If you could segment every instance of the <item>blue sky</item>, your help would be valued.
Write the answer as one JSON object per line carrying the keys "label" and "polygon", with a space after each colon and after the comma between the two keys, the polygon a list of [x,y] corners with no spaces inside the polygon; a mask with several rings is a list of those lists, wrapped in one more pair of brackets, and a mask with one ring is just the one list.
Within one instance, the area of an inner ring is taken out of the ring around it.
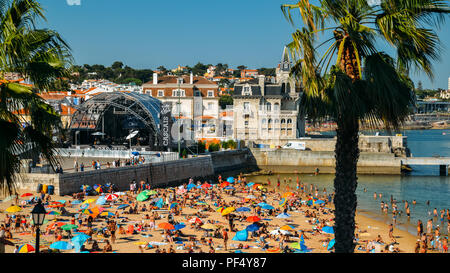
{"label": "blue sky", "polygon": [[[225,63],[234,68],[239,65],[244,65],[250,68],[275,67],[280,60],[283,46],[289,42],[294,29],[285,19],[280,8],[280,4],[297,2],[293,0],[124,0],[40,0],[47,18],[46,27],[57,30],[70,45],[77,64],[102,64],[109,67],[114,61],[120,61],[129,66],[136,68],[148,68],[155,69],[162,64],[167,68],[173,68],[179,65],[194,65],[198,62],[216,64],[220,62]],[[450,19],[439,32],[444,48],[441,62],[435,64],[435,78],[432,83],[424,74],[411,74],[414,82],[422,81],[424,88],[447,88],[447,82],[450,75],[450,31]],[[82,5],[69,5],[68,2],[78,2]]]}

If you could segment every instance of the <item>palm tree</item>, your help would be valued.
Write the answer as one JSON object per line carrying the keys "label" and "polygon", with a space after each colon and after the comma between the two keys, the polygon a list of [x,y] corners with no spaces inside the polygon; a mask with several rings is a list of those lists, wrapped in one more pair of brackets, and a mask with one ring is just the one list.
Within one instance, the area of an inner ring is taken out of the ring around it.
{"label": "palm tree", "polygon": [[[376,128],[382,124],[387,130],[398,129],[409,113],[414,101],[412,94],[413,85],[408,76],[410,70],[414,68],[433,77],[432,62],[439,58],[439,39],[433,28],[438,28],[444,21],[449,10],[447,1],[433,0],[380,0],[378,4],[369,5],[367,0],[319,0],[319,5],[314,5],[308,0],[301,0],[296,4],[286,4],[281,7],[287,20],[294,26],[292,11],[298,10],[304,26],[293,33],[293,40],[288,46],[295,61],[291,74],[302,84],[304,91],[302,96],[301,107],[308,118],[316,122],[330,116],[337,124],[337,139],[335,149],[336,166],[334,183],[335,191],[335,252],[350,253],[354,251],[355,212],[357,203],[355,191],[357,187],[357,163],[359,156],[358,144],[360,123]],[[397,55],[393,57],[378,49],[381,43],[389,45]],[[319,35],[325,39],[318,45]],[[320,50],[324,51],[320,58],[316,57]],[[329,45],[323,49],[319,48]]]}
{"label": "palm tree", "polygon": [[[36,28],[37,20],[45,20],[40,4],[33,0],[0,0],[0,137],[0,187],[2,191],[11,193],[15,191],[14,182],[15,175],[20,169],[20,159],[18,155],[28,150],[35,157],[40,154],[54,167],[56,163],[52,138],[54,132],[61,127],[60,117],[51,106],[46,103],[37,93],[41,90],[47,90],[55,80],[67,75],[66,65],[71,61],[70,48],[57,32],[51,30]],[[20,84],[16,81],[8,80],[7,72],[17,73],[32,82],[34,86]],[[28,115],[28,119],[22,118]]]}

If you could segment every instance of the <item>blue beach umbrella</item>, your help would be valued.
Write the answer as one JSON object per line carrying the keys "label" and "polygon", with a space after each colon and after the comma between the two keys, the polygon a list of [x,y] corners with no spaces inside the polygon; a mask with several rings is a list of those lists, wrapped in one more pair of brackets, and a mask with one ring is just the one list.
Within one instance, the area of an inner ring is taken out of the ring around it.
{"label": "blue beach umbrella", "polygon": [[264,202],[259,202],[261,203],[256,204],[261,207],[265,205],[269,205],[268,204]]}
{"label": "blue beach umbrella", "polygon": [[322,228],[322,232],[329,234],[334,234],[334,230],[333,227],[329,226],[325,226]]}
{"label": "blue beach umbrella", "polygon": [[66,203],[66,200],[58,200],[57,202],[64,204]]}
{"label": "blue beach umbrella", "polygon": [[229,190],[231,190],[235,189],[235,188],[231,186],[228,186],[223,189]]}
{"label": "blue beach umbrella", "polygon": [[226,181],[230,183],[234,183],[234,178],[232,177],[228,177]]}
{"label": "blue beach umbrella", "polygon": [[196,187],[196,185],[192,183],[187,185],[187,189],[188,191],[195,187]]}
{"label": "blue beach umbrella", "polygon": [[79,242],[83,244],[86,241],[91,237],[85,234],[80,234],[76,236],[71,239],[72,243]]}
{"label": "blue beach umbrella", "polygon": [[77,205],[82,203],[82,201],[80,200],[75,200],[71,203],[74,205]]}
{"label": "blue beach umbrella", "polygon": [[256,223],[254,223],[246,227],[246,230],[250,232],[256,231],[259,230],[260,227],[261,226]]}
{"label": "blue beach umbrella", "polygon": [[63,241],[57,241],[50,245],[49,248],[53,249],[64,250],[69,250],[74,248],[75,247],[71,244],[67,242]]}
{"label": "blue beach umbrella", "polygon": [[175,227],[175,230],[179,230],[187,226],[183,223],[178,223],[180,224],[177,224],[173,227]]}
{"label": "blue beach umbrella", "polygon": [[135,156],[138,156],[139,154],[139,152],[134,151],[131,153]]}
{"label": "blue beach umbrella", "polygon": [[237,212],[246,212],[251,211],[251,209],[247,207],[239,207],[241,208],[237,208],[236,211]]}
{"label": "blue beach umbrella", "polygon": [[261,206],[262,209],[271,210],[275,209],[274,208],[274,207],[268,204]]}
{"label": "blue beach umbrella", "polygon": [[256,183],[251,182],[249,183],[245,186],[250,187],[252,186]]}

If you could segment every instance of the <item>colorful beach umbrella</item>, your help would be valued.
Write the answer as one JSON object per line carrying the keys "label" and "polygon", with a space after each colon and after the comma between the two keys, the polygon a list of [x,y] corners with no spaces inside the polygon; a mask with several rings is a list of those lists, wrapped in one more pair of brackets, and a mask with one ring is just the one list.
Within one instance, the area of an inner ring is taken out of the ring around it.
{"label": "colorful beach umbrella", "polygon": [[12,207],[8,207],[5,211],[10,213],[14,213],[19,212],[22,210],[19,206],[10,206]]}
{"label": "colorful beach umbrella", "polygon": [[279,203],[279,207],[280,205],[281,207],[285,205],[287,201],[287,199],[286,198],[282,198]]}
{"label": "colorful beach umbrella", "polygon": [[261,220],[262,219],[257,216],[250,216],[248,217],[247,217],[246,221],[249,222],[257,222]]}
{"label": "colorful beach umbrella", "polygon": [[201,185],[201,188],[210,188],[213,186],[208,183],[205,183]]}
{"label": "colorful beach umbrella", "polygon": [[61,213],[56,211],[51,211],[46,214],[48,215],[61,215]]}
{"label": "colorful beach umbrella", "polygon": [[64,224],[61,228],[64,230],[70,230],[77,229],[78,227],[77,225],[67,224],[65,226]]}
{"label": "colorful beach umbrella", "polygon": [[18,252],[21,253],[29,253],[33,251],[35,251],[35,249],[32,245],[28,244],[24,244],[20,246],[19,247]]}
{"label": "colorful beach umbrella", "polygon": [[231,184],[228,182],[222,182],[219,186],[222,188],[229,186]]}
{"label": "colorful beach umbrella", "polygon": [[231,212],[235,211],[235,208],[233,207],[229,207],[225,209],[221,212],[222,216],[224,216],[231,213]]}
{"label": "colorful beach umbrella", "polygon": [[113,217],[116,215],[114,213],[106,211],[105,211],[101,213],[100,216],[109,217]]}
{"label": "colorful beach umbrella", "polygon": [[251,232],[259,230],[260,226],[261,225],[257,225],[259,224],[255,222],[255,223],[252,224],[247,226],[246,229],[247,231]]}
{"label": "colorful beach umbrella", "polygon": [[239,212],[246,212],[251,211],[251,209],[247,207],[239,207],[241,208],[237,208],[236,211]]}
{"label": "colorful beach umbrella", "polygon": [[177,202],[174,202],[170,204],[169,209],[172,209],[179,205]]}
{"label": "colorful beach umbrella", "polygon": [[192,218],[188,221],[191,223],[196,223],[200,224],[204,222],[200,219],[201,218],[195,217],[193,218]]}
{"label": "colorful beach umbrella", "polygon": [[83,204],[88,204],[92,203],[96,201],[96,199],[88,199],[84,201]]}
{"label": "colorful beach umbrella", "polygon": [[137,195],[136,200],[140,202],[146,201],[149,197],[149,195],[145,194],[147,193],[142,192],[141,193]]}
{"label": "colorful beach umbrella", "polygon": [[176,228],[171,224],[166,222],[164,222],[159,224],[158,223],[158,227],[162,229],[168,230],[172,230]]}
{"label": "colorful beach umbrella", "polygon": [[292,196],[294,196],[294,193],[290,192],[287,192],[283,194],[282,197],[285,198]]}
{"label": "colorful beach umbrella", "polygon": [[178,223],[180,224],[176,224],[174,227],[175,230],[178,230],[183,228],[187,226],[183,223]]}
{"label": "colorful beach umbrella", "polygon": [[47,227],[50,229],[52,229],[58,227],[64,226],[66,224],[63,222],[53,222]]}
{"label": "colorful beach umbrella", "polygon": [[281,227],[280,230],[294,230],[294,228],[289,225],[285,225]]}
{"label": "colorful beach umbrella", "polygon": [[20,196],[22,198],[32,196],[34,195],[30,193],[25,193]]}
{"label": "colorful beach umbrella", "polygon": [[109,201],[113,201],[117,199],[118,199],[119,196],[116,194],[107,194],[105,197],[106,200]]}

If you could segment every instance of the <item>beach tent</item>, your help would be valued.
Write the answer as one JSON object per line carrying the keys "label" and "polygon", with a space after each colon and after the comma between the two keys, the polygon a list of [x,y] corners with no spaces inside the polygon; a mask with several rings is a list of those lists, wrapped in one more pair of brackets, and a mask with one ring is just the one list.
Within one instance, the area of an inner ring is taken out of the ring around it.
{"label": "beach tent", "polygon": [[333,227],[329,226],[325,226],[322,228],[322,232],[325,233],[330,234],[334,234],[334,230]]}
{"label": "beach tent", "polygon": [[247,241],[248,235],[248,231],[245,229],[237,232],[236,233],[232,240],[237,241]]}

